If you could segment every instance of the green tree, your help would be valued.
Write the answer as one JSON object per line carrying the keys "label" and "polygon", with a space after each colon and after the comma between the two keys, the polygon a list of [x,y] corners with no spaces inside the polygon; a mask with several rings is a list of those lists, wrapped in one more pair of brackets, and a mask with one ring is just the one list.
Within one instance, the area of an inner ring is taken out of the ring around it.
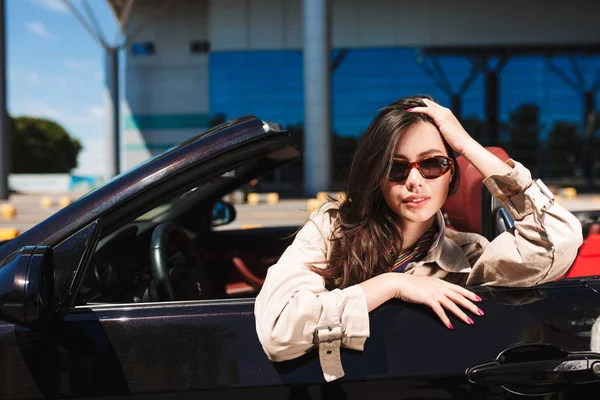
{"label": "green tree", "polygon": [[464,128],[469,134],[469,135],[480,143],[483,139],[483,134],[485,127],[484,122],[474,117],[466,117],[468,118],[461,119],[461,123]]}
{"label": "green tree", "polygon": [[[346,181],[348,176],[349,170],[358,142],[358,137],[350,136],[341,136],[334,132],[332,133],[331,152],[332,182],[333,190],[344,187]],[[304,126],[301,124],[288,125],[286,129],[292,136],[304,154],[312,149],[304,149]],[[301,182],[303,178],[303,169],[304,157],[298,163],[294,163],[290,168],[294,181]]]}
{"label": "green tree", "polygon": [[509,143],[505,146],[508,153],[511,157],[521,162],[533,171],[538,173],[539,134],[542,128],[540,122],[540,108],[534,104],[522,104],[513,111],[510,115],[507,127],[509,139]]}
{"label": "green tree", "polygon": [[580,168],[581,146],[581,139],[578,130],[578,126],[576,123],[564,121],[556,121],[553,125],[548,135],[547,142],[547,158],[546,163],[548,167],[548,175],[552,177],[577,177],[577,172]]}
{"label": "green tree", "polygon": [[20,116],[12,120],[13,139],[12,168],[13,173],[68,173],[77,166],[77,157],[82,148],[81,143],[76,139],[72,138],[62,126],[52,120],[26,116]]}

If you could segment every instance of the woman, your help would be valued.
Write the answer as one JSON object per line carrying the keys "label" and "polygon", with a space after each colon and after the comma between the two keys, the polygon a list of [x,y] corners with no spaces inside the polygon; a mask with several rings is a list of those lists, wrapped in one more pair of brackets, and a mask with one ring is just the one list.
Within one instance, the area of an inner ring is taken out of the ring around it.
{"label": "woman", "polygon": [[[339,352],[340,346],[361,351],[369,334],[369,312],[392,298],[430,306],[447,328],[454,329],[446,313],[450,312],[466,323],[473,325],[475,316],[483,316],[484,312],[476,305],[482,299],[460,285],[532,286],[557,279],[565,273],[573,261],[582,242],[581,224],[574,216],[554,201],[552,194],[540,181],[534,182],[524,166],[513,160],[503,162],[470,137],[450,111],[426,97],[408,97],[387,106],[377,115],[360,140],[351,166],[346,200],[340,203],[329,203],[313,214],[277,263],[269,269],[264,285],[256,300],[255,310],[258,336],[268,357],[274,361],[293,359],[318,346],[324,377],[329,381],[343,376]],[[515,229],[499,235],[491,244],[479,234],[458,232],[446,229],[441,209],[448,195],[457,188],[459,173],[454,152],[461,154],[473,164],[485,178],[484,183],[493,195],[501,200],[515,221]]]}

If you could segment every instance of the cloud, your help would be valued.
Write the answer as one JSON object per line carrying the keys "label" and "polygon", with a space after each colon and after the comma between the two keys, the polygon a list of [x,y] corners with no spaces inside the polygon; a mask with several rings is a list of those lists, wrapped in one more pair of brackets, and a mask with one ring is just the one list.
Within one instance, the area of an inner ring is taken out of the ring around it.
{"label": "cloud", "polygon": [[33,21],[26,24],[26,28],[32,33],[42,38],[52,40],[50,39],[55,39],[55,37],[52,33],[48,31],[42,22],[38,21]]}
{"label": "cloud", "polygon": [[104,106],[100,105],[94,105],[86,108],[83,112],[72,115],[69,119],[72,124],[77,125],[83,125],[96,123],[104,118],[105,112]]}
{"label": "cloud", "polygon": [[78,110],[71,109],[67,110],[53,106],[44,101],[31,101],[26,103],[14,111],[16,115],[26,115],[52,119],[62,124],[77,128],[74,130],[80,130],[82,126],[89,125],[97,126],[98,122],[103,120],[105,113],[104,105],[94,105],[85,107]]}
{"label": "cloud", "polygon": [[11,67],[9,67],[8,70],[8,78],[9,80],[13,80],[17,78],[20,74],[18,73],[20,72],[17,68]]}
{"label": "cloud", "polygon": [[59,109],[50,105],[43,101],[31,101],[26,103],[21,107],[17,110],[15,110],[17,115],[25,115],[41,117],[59,121],[60,120],[65,120],[65,114]]}
{"label": "cloud", "polygon": [[73,76],[74,74],[63,75],[57,74],[46,74],[31,70],[17,69],[9,70],[9,79],[14,80],[16,85],[22,82],[32,85],[38,86],[55,87],[66,88],[70,89],[83,87],[85,83],[84,78],[77,76]]}
{"label": "cloud", "polygon": [[96,105],[98,106],[93,106],[89,108],[89,114],[95,118],[103,118],[105,115],[105,107],[101,105]]}
{"label": "cloud", "polygon": [[96,69],[98,67],[98,63],[91,60],[66,59],[64,62],[65,67],[70,70],[75,72],[84,71],[92,69]]}
{"label": "cloud", "polygon": [[27,80],[32,83],[35,83],[39,81],[40,79],[40,77],[38,73],[34,72],[31,72],[27,73]]}
{"label": "cloud", "polygon": [[83,147],[82,151],[78,154],[78,167],[73,172],[74,174],[87,175],[105,175],[107,165],[106,156],[106,139],[103,137],[97,138],[80,138],[80,141]]}
{"label": "cloud", "polygon": [[69,11],[67,7],[62,0],[30,0],[31,3],[37,6],[56,12],[62,13],[66,13]]}

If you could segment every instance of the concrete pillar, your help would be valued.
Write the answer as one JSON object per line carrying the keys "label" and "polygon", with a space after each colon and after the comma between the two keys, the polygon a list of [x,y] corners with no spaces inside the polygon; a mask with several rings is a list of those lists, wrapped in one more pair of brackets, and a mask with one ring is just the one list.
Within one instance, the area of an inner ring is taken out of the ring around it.
{"label": "concrete pillar", "polygon": [[330,0],[303,0],[303,36],[304,96],[304,190],[306,196],[313,196],[320,191],[327,191],[331,189],[331,144],[332,140],[331,105],[330,52]]}
{"label": "concrete pillar", "polygon": [[588,90],[583,93],[584,116],[583,114],[583,127],[584,133],[583,138],[584,144],[583,142],[584,153],[587,153],[587,161],[584,169],[587,173],[587,186],[591,189],[594,187],[596,179],[596,150],[594,147],[594,137],[596,122],[596,116],[595,118],[596,110],[595,100],[596,90]]}
{"label": "concrete pillar", "polygon": [[492,71],[487,71],[485,75],[485,112],[486,124],[483,143],[487,146],[494,146],[498,144],[498,136],[499,120],[498,116],[499,110],[499,91],[498,72],[494,70]]}
{"label": "concrete pillar", "polygon": [[107,168],[106,173],[108,180],[120,173],[120,118],[119,85],[119,62],[118,58],[119,54],[117,48],[108,48],[105,53],[105,86],[106,128],[106,150]]}
{"label": "concrete pillar", "polygon": [[7,200],[9,195],[8,180],[8,176],[11,166],[11,158],[12,148],[11,132],[9,131],[8,116],[6,100],[6,29],[5,6],[5,0],[0,0],[0,200]]}

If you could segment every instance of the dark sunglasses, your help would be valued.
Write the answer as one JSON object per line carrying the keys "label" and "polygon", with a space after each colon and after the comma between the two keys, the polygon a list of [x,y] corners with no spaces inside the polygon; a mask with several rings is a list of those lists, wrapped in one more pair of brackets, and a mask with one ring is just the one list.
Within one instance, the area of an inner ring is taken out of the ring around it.
{"label": "dark sunglasses", "polygon": [[410,172],[415,167],[423,177],[427,179],[434,179],[439,177],[454,169],[454,163],[451,158],[443,156],[434,156],[432,157],[428,157],[415,162],[410,162],[398,160],[393,160],[391,169],[388,178],[390,181],[397,182],[405,181],[408,177]]}

